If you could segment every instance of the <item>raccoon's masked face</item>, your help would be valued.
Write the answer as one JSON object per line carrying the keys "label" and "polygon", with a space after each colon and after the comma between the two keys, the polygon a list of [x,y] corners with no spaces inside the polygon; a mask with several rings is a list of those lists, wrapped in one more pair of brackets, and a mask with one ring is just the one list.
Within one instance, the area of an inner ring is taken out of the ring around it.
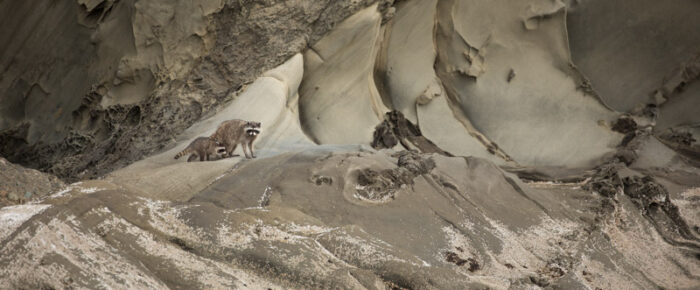
{"label": "raccoon's masked face", "polygon": [[256,136],[260,134],[261,130],[261,123],[259,122],[248,122],[246,123],[245,132],[247,136]]}
{"label": "raccoon's masked face", "polygon": [[221,142],[217,141],[214,141],[216,154],[222,154],[226,152],[226,150],[224,146]]}

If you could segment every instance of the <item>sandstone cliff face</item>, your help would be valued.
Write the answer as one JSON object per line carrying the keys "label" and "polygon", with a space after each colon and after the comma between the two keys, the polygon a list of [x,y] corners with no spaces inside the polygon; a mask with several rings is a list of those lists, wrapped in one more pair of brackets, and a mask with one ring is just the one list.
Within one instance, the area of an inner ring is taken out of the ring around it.
{"label": "sandstone cliff face", "polygon": [[317,40],[345,17],[374,1],[131,1],[43,1],[0,2],[2,31],[1,64],[3,72],[0,87],[2,98],[0,124],[1,154],[10,160],[59,175],[72,180],[99,176],[134,161],[167,145],[171,139],[201,117],[232,98],[232,93],[264,71],[277,65]]}
{"label": "sandstone cliff face", "polygon": [[[100,179],[78,181],[23,205],[0,207],[0,288],[79,288],[426,289],[537,289],[542,288],[589,289],[692,289],[700,287],[700,230],[700,171],[698,167],[697,128],[694,91],[698,74],[693,36],[677,39],[693,22],[665,22],[654,27],[668,31],[677,48],[657,62],[635,62],[659,47],[639,47],[637,54],[619,49],[627,39],[648,38],[646,27],[664,17],[636,12],[623,23],[607,22],[601,7],[621,9],[599,1],[491,1],[409,0],[397,1],[88,1],[44,7],[60,16],[4,20],[26,30],[24,21],[36,21],[36,27],[54,27],[79,40],[90,32],[90,44],[66,64],[83,60],[88,67],[58,66],[52,71],[28,62],[38,58],[68,58],[74,51],[53,55],[33,37],[2,54],[8,73],[0,82],[25,96],[40,82],[42,93],[66,96],[44,99],[43,106],[80,99],[66,120],[62,114],[19,115],[14,108],[32,97],[15,97],[2,115],[2,154],[73,180],[98,175]],[[261,121],[257,159],[226,158],[208,162],[183,162],[171,158],[197,137],[210,135],[221,121],[234,118]],[[657,12],[668,16],[699,9],[695,3],[680,1]],[[82,74],[75,82],[90,87],[86,93],[65,92],[59,84],[69,85],[70,69]],[[616,74],[625,75],[620,80],[644,82],[630,94],[614,84]],[[621,26],[620,38],[608,37],[595,23]],[[21,12],[38,7],[0,2]],[[54,133],[40,133],[49,125],[58,128]],[[63,80],[51,86],[47,76]],[[20,79],[30,85],[11,88]]]}

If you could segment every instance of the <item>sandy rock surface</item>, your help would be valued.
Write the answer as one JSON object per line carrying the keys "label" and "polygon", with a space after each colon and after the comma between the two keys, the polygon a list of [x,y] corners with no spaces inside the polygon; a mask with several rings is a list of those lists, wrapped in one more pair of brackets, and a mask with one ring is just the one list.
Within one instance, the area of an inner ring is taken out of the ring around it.
{"label": "sandy rock surface", "polygon": [[[620,48],[648,32],[644,26],[698,7],[681,0],[651,16],[640,10],[657,5],[645,0],[615,24],[626,28],[617,37],[605,36],[605,28],[589,25],[619,5],[592,1],[454,1],[450,0],[364,1],[117,1],[81,0],[48,7],[32,2],[0,2],[0,13],[46,9],[45,17],[0,17],[0,27],[18,27],[18,33],[0,35],[8,44],[0,54],[5,73],[0,80],[0,154],[74,181],[67,185],[49,175],[0,159],[2,190],[35,190],[36,197],[17,205],[0,207],[0,289],[36,288],[229,289],[699,289],[700,285],[700,176],[696,104],[697,66],[691,51],[699,42],[681,32],[694,22],[670,21],[658,25],[679,48],[653,61],[635,62],[660,48],[639,46],[636,54]],[[223,120],[240,119],[261,122],[261,133],[255,143],[257,158],[247,160],[237,148],[238,156],[197,163],[172,158],[198,137],[211,135]],[[62,47],[63,39],[44,32],[49,25],[76,44],[74,51]],[[645,83],[630,91],[614,83],[617,74],[620,81]],[[66,50],[48,54],[40,39]],[[51,73],[43,73],[39,61],[54,63]],[[22,33],[33,22],[39,34]],[[60,64],[89,63],[84,70]],[[24,113],[14,108],[36,106]]]}
{"label": "sandy rock surface", "polygon": [[64,187],[66,184],[56,177],[33,169],[28,169],[18,165],[10,163],[5,159],[0,157],[0,207],[10,205],[23,203],[41,198]]}
{"label": "sandy rock surface", "polygon": [[[700,285],[693,273],[700,269],[693,254],[698,246],[698,187],[668,196],[641,198],[641,191],[620,193],[611,198],[583,190],[579,184],[525,183],[486,160],[416,153],[369,150],[345,153],[318,148],[245,162],[200,190],[193,190],[188,200],[173,195],[174,201],[146,196],[142,191],[129,191],[131,185],[92,180],[71,185],[40,203],[0,208],[0,220],[9,227],[0,237],[2,247],[0,279],[11,287],[40,287],[253,288],[322,288],[383,289],[395,287],[448,289],[476,287],[507,288],[555,287],[692,289]],[[655,199],[674,208],[684,223],[670,218],[672,209],[654,206]],[[181,169],[194,173],[200,168]]]}

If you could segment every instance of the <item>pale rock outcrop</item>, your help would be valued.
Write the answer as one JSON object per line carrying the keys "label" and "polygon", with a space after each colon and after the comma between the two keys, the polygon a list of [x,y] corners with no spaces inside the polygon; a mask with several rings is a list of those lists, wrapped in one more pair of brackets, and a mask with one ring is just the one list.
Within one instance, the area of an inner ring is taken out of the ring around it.
{"label": "pale rock outcrop", "polygon": [[[167,150],[109,174],[107,180],[121,184],[133,191],[142,191],[147,196],[164,199],[186,201],[193,194],[201,190],[230,170],[244,157],[228,158],[214,162],[194,162],[190,163],[172,159],[176,154],[184,149],[194,139],[201,136],[209,137],[224,120],[239,119],[261,122],[263,132],[254,144],[260,159],[303,146],[314,145],[302,132],[296,107],[297,92],[303,73],[303,57],[298,54],[279,67],[265,73],[248,87],[239,95],[233,96],[233,101],[214,115],[201,121],[189,128],[178,137],[177,144]],[[240,155],[240,145],[236,152]]]}
{"label": "pale rock outcrop", "polygon": [[[692,116],[663,116],[666,112],[684,114],[683,80],[694,79],[692,73],[665,82],[672,97],[656,110],[642,109],[620,117],[603,95],[598,95],[571,61],[567,36],[566,7],[562,1],[490,1],[414,0],[369,4],[373,1],[196,1],[144,2],[79,0],[82,26],[106,30],[133,11],[140,25],[128,58],[108,49],[109,39],[96,46],[105,59],[120,61],[125,82],[96,90],[74,117],[82,127],[96,126],[92,137],[75,137],[44,154],[64,154],[110,174],[54,188],[27,204],[0,208],[0,288],[116,288],[389,289],[612,289],[695,289],[700,287],[700,231],[700,174],[687,148],[669,146],[670,142],[693,144],[687,133],[657,139],[657,123],[666,129],[692,126]],[[236,157],[189,163],[172,158],[196,137],[210,135],[222,121],[236,118],[262,122],[255,160]],[[416,141],[431,148],[369,148],[375,127],[388,117],[395,116]],[[110,89],[151,85],[145,70],[153,69],[153,96],[136,106]],[[155,154],[115,171],[101,157],[120,158],[110,143],[131,149],[133,159],[150,151]],[[31,156],[18,136],[39,128],[20,126],[0,138],[19,155]],[[130,132],[115,138],[95,125],[93,118],[107,118],[111,130]],[[68,20],[49,13],[46,18],[28,17],[42,26]],[[113,140],[96,149],[80,149],[99,137]],[[60,25],[79,46],[85,29],[70,30]],[[104,115],[94,114],[94,106],[115,101]],[[0,84],[17,83],[21,97],[31,86],[2,78]],[[52,13],[76,13],[60,2]],[[90,62],[90,50],[69,57]],[[61,152],[61,148],[79,148],[84,156]],[[7,0],[0,7],[31,8]],[[69,162],[51,169],[79,170]],[[4,115],[11,123],[24,118],[18,115]],[[3,64],[15,52],[1,51]],[[23,27],[17,18],[0,20]],[[6,66],[13,77],[20,67]],[[20,51],[22,46],[12,41],[11,50]],[[66,83],[68,87],[77,88],[87,83]],[[340,22],[349,11],[360,12]],[[47,41],[56,41],[40,29]],[[26,55],[44,53],[26,49]]]}
{"label": "pale rock outcrop", "polygon": [[387,110],[382,101],[374,81],[374,63],[380,44],[381,16],[376,5],[367,8],[350,17],[308,50],[305,54],[305,75],[300,92],[299,104],[301,123],[307,134],[318,144],[367,144],[371,141],[373,128],[382,120],[382,116]]}

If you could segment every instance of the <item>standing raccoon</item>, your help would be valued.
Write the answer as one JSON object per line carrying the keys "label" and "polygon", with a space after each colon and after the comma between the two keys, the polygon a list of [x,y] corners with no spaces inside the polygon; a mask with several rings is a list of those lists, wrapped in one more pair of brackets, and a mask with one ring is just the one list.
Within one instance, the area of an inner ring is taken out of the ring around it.
{"label": "standing raccoon", "polygon": [[210,136],[210,139],[215,140],[225,147],[225,151],[228,157],[233,157],[233,152],[238,144],[242,144],[244,154],[248,159],[256,157],[253,147],[253,143],[261,131],[261,123],[236,119],[228,120],[221,123],[214,134]]}
{"label": "standing raccoon", "polygon": [[199,157],[200,161],[209,161],[211,154],[217,155],[217,147],[220,145],[215,140],[205,137],[198,137],[193,141],[182,151],[175,156],[174,159],[177,159],[185,155],[191,154],[186,162],[190,162],[194,160]]}

